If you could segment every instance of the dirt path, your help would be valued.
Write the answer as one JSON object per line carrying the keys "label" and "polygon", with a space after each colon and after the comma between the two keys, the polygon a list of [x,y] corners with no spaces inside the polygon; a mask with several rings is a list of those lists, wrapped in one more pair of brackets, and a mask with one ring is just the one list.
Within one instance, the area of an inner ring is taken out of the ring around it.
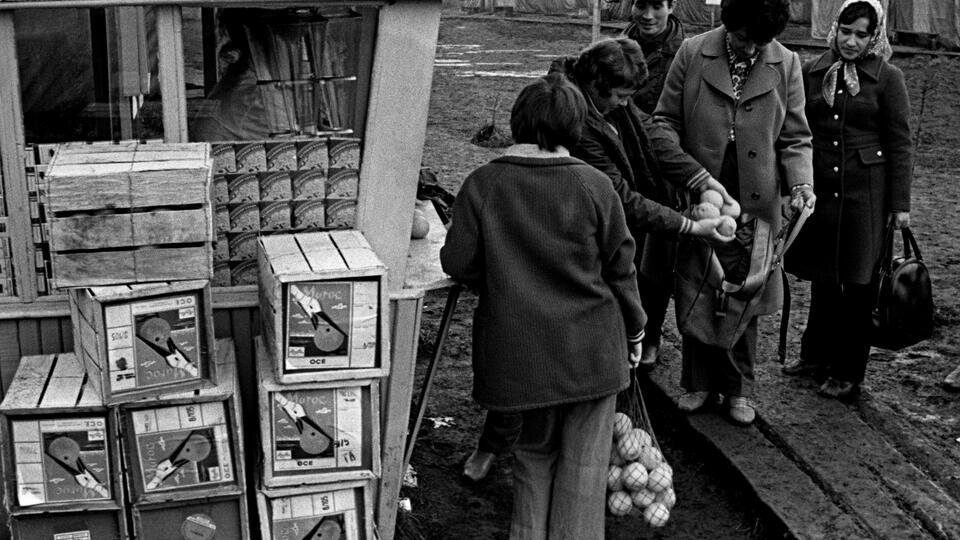
{"label": "dirt path", "polygon": [[[960,501],[960,396],[943,389],[941,381],[960,361],[960,270],[955,211],[960,203],[960,58],[896,57],[893,62],[905,71],[911,98],[914,130],[920,127],[912,213],[913,227],[934,280],[937,327],[933,339],[898,353],[874,350],[865,385],[867,404],[848,408],[894,451],[908,457],[924,480],[935,481],[947,498]],[[517,92],[534,76],[545,72],[552,57],[577,52],[589,39],[589,27],[551,24],[531,24],[515,20],[474,20],[444,19],[441,28],[423,165],[433,168],[447,188],[455,193],[466,174],[498,153],[469,143],[479,126],[492,121],[508,131],[509,109]],[[420,488],[403,492],[412,499],[414,513],[403,516],[401,533],[419,531],[427,538],[503,538],[510,509],[509,458],[504,458],[492,481],[480,487],[465,486],[457,479],[460,463],[471,449],[479,430],[481,410],[471,402],[469,301],[461,303],[426,416],[452,418],[452,426],[435,428],[425,421],[413,462],[420,475]],[[690,513],[693,528],[681,535],[669,526],[656,535],[691,538],[746,537],[757,534],[755,516],[739,511],[736,503],[720,503],[717,510],[733,517],[731,534],[711,534],[708,508],[683,504],[693,497],[680,493],[676,514]],[[773,362],[759,366],[758,377],[766,389],[786,388],[809,398],[814,388],[804,381],[784,380]],[[797,284],[791,328],[791,354],[799,351],[799,337],[806,320],[807,293],[805,283]],[[759,357],[775,359],[777,317],[770,317],[763,325]],[[728,480],[709,476],[712,465],[693,460],[684,482],[718,485]],[[864,516],[876,512],[875,525],[884,531],[884,508],[892,501],[866,495],[858,504],[865,505]],[[845,459],[855,459],[850,453],[825,454],[822,475],[843,475]],[[423,334],[428,339],[442,306],[442,296],[428,298]],[[610,520],[607,535],[617,538],[636,537],[638,529],[634,522]],[[796,403],[781,403],[777,414],[790,416],[790,408],[816,408],[816,401],[803,398]],[[684,461],[682,434],[673,460]],[[910,481],[898,470],[895,481]],[[699,459],[697,448],[686,450]],[[807,58],[816,52],[800,51]],[[708,493],[707,500],[721,498]],[[793,436],[803,438],[802,429]],[[918,123],[922,103],[922,123]]]}

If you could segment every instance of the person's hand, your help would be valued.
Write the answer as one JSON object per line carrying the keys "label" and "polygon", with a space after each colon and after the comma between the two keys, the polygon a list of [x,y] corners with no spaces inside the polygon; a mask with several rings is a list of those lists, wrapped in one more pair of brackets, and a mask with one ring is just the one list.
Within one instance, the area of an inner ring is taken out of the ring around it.
{"label": "person's hand", "polygon": [[723,197],[724,203],[729,205],[732,204],[737,204],[737,201],[729,194],[724,186],[716,179],[711,176],[705,183],[701,191],[712,190],[719,192]]}
{"label": "person's hand", "polygon": [[894,228],[897,229],[901,229],[910,226],[910,212],[896,212],[892,213],[890,218]]}
{"label": "person's hand", "polygon": [[694,222],[690,232],[691,235],[697,236],[713,242],[723,243],[731,241],[736,235],[724,236],[717,232],[717,226],[721,223],[721,218],[705,218]]}
{"label": "person's hand", "polygon": [[815,207],[816,197],[810,184],[802,184],[794,186],[791,190],[791,198],[790,207],[798,211],[802,210],[804,206],[812,209]]}
{"label": "person's hand", "polygon": [[638,335],[627,339],[629,356],[628,355],[629,368],[634,369],[638,367],[642,354],[642,340],[645,334],[643,330]]}

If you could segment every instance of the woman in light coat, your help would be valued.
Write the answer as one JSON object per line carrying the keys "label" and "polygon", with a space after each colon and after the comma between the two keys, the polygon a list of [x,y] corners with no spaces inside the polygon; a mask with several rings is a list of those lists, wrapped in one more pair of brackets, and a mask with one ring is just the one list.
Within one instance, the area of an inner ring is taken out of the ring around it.
{"label": "woman in light coat", "polygon": [[[655,113],[657,123],[676,133],[682,147],[738,200],[745,215],[756,216],[772,224],[774,236],[780,228],[781,194],[789,193],[794,208],[814,205],[811,135],[804,113],[805,102],[799,57],[773,39],[785,28],[789,15],[789,0],[724,0],[720,11],[723,26],[686,40],[675,57]],[[709,346],[688,335],[683,336],[681,384],[686,390],[679,403],[681,409],[691,412],[705,406],[711,394],[724,394],[730,419],[739,424],[752,424],[756,414],[749,399],[753,392],[757,329],[755,317],[731,349]],[[771,313],[779,309],[782,293],[779,280],[771,280],[763,293],[759,314]]]}
{"label": "woman in light coat", "polygon": [[803,66],[807,100],[806,111],[813,133],[815,189],[821,203],[799,236],[787,260],[787,270],[811,282],[811,304],[798,362],[784,366],[783,372],[789,375],[811,374],[826,379],[818,391],[822,395],[839,399],[855,397],[863,380],[869,354],[872,299],[870,281],[881,250],[885,226],[890,222],[897,228],[909,225],[911,173],[913,156],[909,125],[909,101],[902,71],[887,62],[892,52],[886,38],[882,6],[875,0],[848,0],[842,5],[828,38],[829,50]]}

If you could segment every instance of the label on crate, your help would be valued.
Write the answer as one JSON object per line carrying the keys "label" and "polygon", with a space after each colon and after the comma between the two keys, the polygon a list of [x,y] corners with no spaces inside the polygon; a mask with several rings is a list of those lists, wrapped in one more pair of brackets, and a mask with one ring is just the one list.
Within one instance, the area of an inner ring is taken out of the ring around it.
{"label": "label on crate", "polygon": [[275,472],[294,472],[317,471],[341,468],[360,467],[363,462],[363,412],[362,387],[345,387],[341,388],[269,392],[272,403],[272,431]]}
{"label": "label on crate", "polygon": [[106,422],[105,417],[82,417],[78,418],[35,420],[15,420],[11,422],[11,428],[15,468],[17,477],[17,500],[20,506],[31,506],[39,504],[111,499],[109,458],[105,440]]}
{"label": "label on crate", "polygon": [[202,328],[198,294],[190,294],[105,306],[105,313],[111,393],[119,393],[154,387],[169,385],[201,378],[202,364],[200,344]]}
{"label": "label on crate", "polygon": [[375,362],[377,331],[377,283],[372,281],[294,282],[288,286],[287,325],[287,340],[285,369],[290,371],[356,367],[372,367]]}
{"label": "label on crate", "polygon": [[358,521],[357,491],[352,488],[334,491],[284,497],[271,500],[272,538],[277,539],[302,539],[327,538],[353,540],[359,540],[362,536]]}
{"label": "label on crate", "polygon": [[207,402],[153,409],[137,410],[130,412],[143,485],[145,493],[190,488],[199,488],[235,482],[230,431],[227,425],[224,402]]}
{"label": "label on crate", "polygon": [[76,531],[59,533],[53,535],[53,540],[91,540],[91,534],[89,530],[84,530],[80,531]]}

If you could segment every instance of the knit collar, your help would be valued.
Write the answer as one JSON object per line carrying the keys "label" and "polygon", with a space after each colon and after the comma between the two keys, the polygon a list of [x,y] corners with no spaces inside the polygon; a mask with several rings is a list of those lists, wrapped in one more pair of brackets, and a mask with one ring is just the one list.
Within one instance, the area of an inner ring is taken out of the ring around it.
{"label": "knit collar", "polygon": [[521,144],[515,144],[508,147],[504,150],[503,156],[534,158],[547,158],[570,157],[569,150],[559,144],[553,152],[548,151],[541,148],[535,144],[523,143]]}

